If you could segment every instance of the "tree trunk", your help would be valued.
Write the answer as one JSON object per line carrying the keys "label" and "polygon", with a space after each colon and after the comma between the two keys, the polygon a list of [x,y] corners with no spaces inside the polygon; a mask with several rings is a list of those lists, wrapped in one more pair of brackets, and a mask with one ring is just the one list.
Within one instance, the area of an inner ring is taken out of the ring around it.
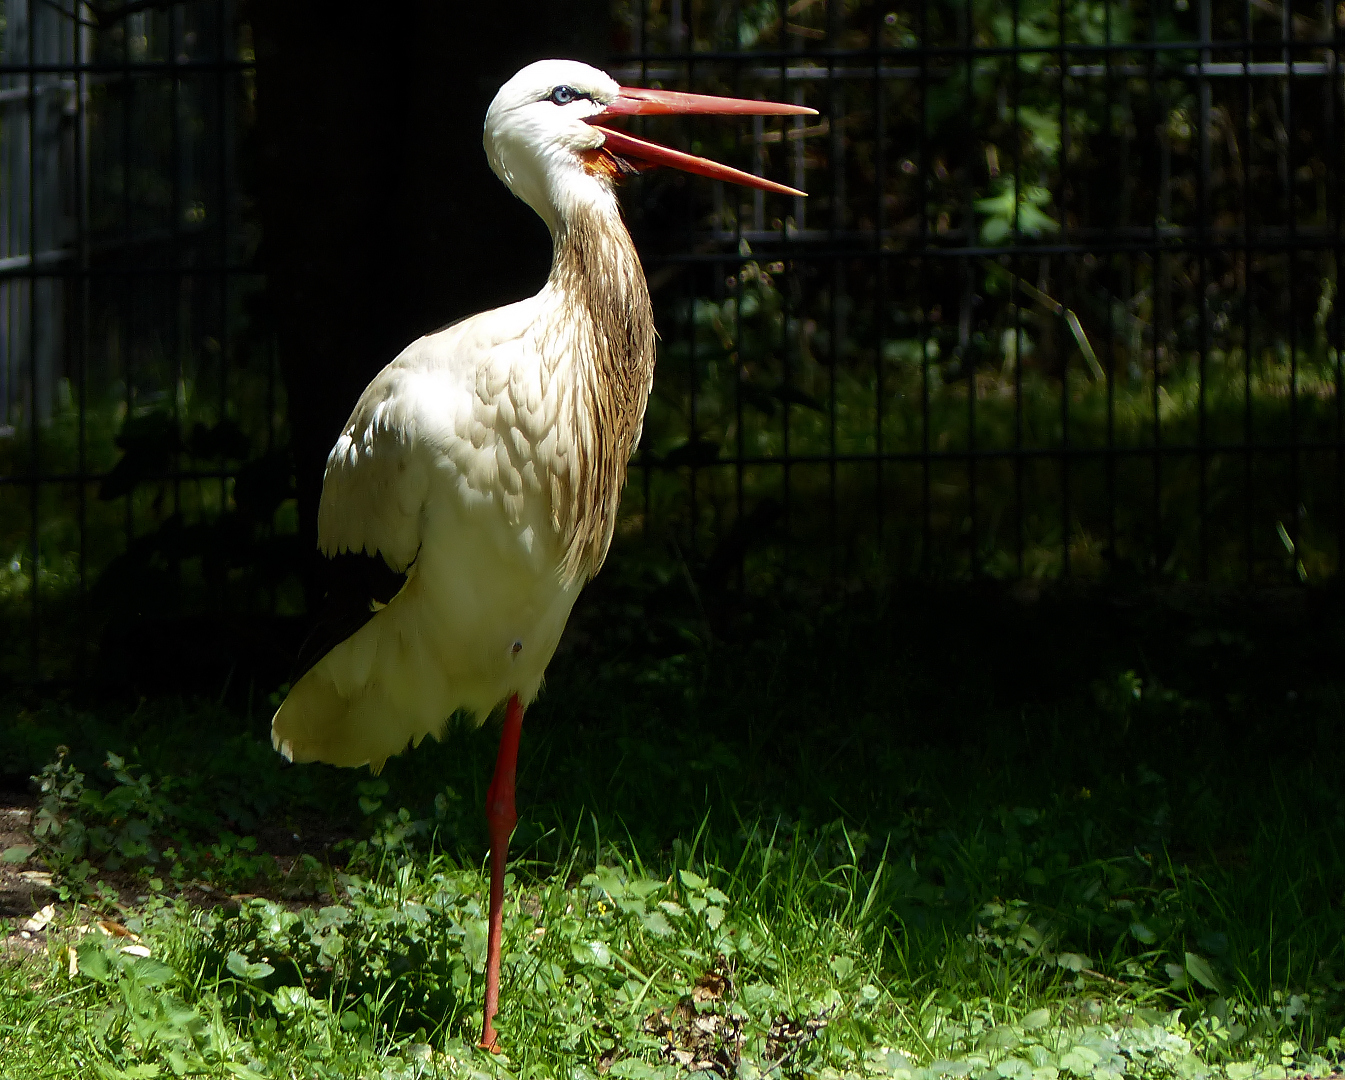
{"label": "tree trunk", "polygon": [[[304,547],[315,551],[316,515],[325,457],[364,386],[408,341],[464,315],[522,298],[539,288],[549,268],[550,246],[545,227],[525,205],[511,196],[488,169],[481,138],[485,110],[501,83],[527,62],[552,56],[571,57],[602,65],[609,42],[608,4],[600,0],[551,5],[505,0],[481,4],[447,4],[439,0],[412,0],[372,17],[368,4],[313,5],[254,0],[250,12],[257,52],[258,151],[255,184],[263,232],[262,261],[286,389]],[[305,571],[310,607],[323,586],[316,557]]]}

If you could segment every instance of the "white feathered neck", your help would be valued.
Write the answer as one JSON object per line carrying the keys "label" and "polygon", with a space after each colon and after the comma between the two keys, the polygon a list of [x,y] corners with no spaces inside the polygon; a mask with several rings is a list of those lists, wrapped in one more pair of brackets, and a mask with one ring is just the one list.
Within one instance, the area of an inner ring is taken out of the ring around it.
{"label": "white feathered neck", "polygon": [[564,313],[541,348],[562,354],[549,358],[568,371],[575,384],[573,419],[578,468],[563,507],[553,505],[565,547],[563,577],[568,581],[591,579],[601,566],[612,538],[628,463],[638,445],[655,364],[655,327],[646,281],[635,249],[621,216],[605,163],[599,158],[594,171],[586,177],[606,198],[579,198],[558,209],[552,227],[554,249],[552,271],[543,292],[550,291]]}

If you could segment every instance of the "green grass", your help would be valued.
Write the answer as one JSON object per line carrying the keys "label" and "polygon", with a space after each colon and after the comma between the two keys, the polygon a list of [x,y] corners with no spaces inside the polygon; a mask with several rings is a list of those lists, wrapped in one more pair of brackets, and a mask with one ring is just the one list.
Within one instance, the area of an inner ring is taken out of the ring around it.
{"label": "green grass", "polygon": [[[702,1069],[725,1075],[1028,1078],[1323,1074],[1340,1058],[1345,983],[1339,694],[1333,678],[1345,623],[1324,593],[1260,598],[1051,596],[1028,603],[976,590],[902,595],[830,608],[800,600],[708,617],[676,586],[627,588],[618,573],[585,601],[544,694],[525,721],[519,825],[506,908],[502,1059],[476,1052],[484,952],[484,796],[495,733],[462,731],[391,762],[381,779],[315,766],[281,769],[264,743],[266,713],[207,703],[149,702],[134,710],[80,701],[16,703],[0,724],[9,769],[39,769],[62,740],[92,796],[73,813],[98,841],[58,860],[92,860],[82,902],[63,902],[45,956],[0,964],[0,1050],[7,1078],[79,1076],[386,1077],[506,1073],[522,1076],[672,1075]],[[277,865],[264,854],[281,829],[307,836],[328,827],[351,840]],[[97,931],[76,936],[98,914],[120,919],[151,953],[137,958]],[[189,905],[178,885],[259,896]],[[156,819],[141,838],[158,861],[122,839],[129,821]],[[140,764],[116,773],[99,764],[109,749]]]}

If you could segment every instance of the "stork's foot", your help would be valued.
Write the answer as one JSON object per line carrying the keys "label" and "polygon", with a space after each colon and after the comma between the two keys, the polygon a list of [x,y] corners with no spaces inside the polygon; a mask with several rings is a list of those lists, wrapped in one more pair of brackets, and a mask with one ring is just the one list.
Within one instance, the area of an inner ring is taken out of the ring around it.
{"label": "stork's foot", "polygon": [[503,894],[509,840],[517,820],[515,801],[515,775],[523,709],[515,694],[509,698],[494,775],[488,792],[486,813],[491,843],[491,879],[486,984],[482,1035],[477,1046],[495,1053],[502,1051],[492,1022],[498,1010]]}

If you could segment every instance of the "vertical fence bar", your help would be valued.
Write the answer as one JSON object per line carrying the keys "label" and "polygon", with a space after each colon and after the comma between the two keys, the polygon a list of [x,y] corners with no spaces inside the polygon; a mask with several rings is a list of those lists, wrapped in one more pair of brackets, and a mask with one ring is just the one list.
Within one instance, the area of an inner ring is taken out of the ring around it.
{"label": "vertical fence bar", "polygon": [[[1070,348],[1068,345],[1061,362],[1060,414],[1061,418],[1061,574],[1067,579],[1071,574],[1071,522],[1072,514],[1071,481],[1070,376],[1069,365]],[[1059,156],[1060,224],[1062,239],[1067,242],[1069,234],[1068,175],[1068,161],[1070,149],[1070,135],[1068,105],[1068,21],[1066,0],[1060,0],[1058,12],[1059,26],[1059,105],[1060,145]],[[1061,279],[1061,295],[1070,303],[1069,276],[1066,272]],[[1060,260],[1068,266],[1067,255]]]}
{"label": "vertical fence bar", "polygon": [[90,283],[89,216],[88,73],[86,68],[90,53],[91,34],[83,19],[75,19],[72,28],[75,43],[73,58],[78,67],[74,77],[75,123],[73,166],[73,192],[75,215],[75,232],[71,306],[77,321],[72,328],[72,340],[77,350],[76,423],[77,516],[78,546],[76,617],[77,621],[75,670],[77,677],[84,674],[91,642],[89,637],[88,556],[88,499],[89,477],[87,412],[89,403],[88,387],[90,346],[89,321],[91,288]]}
{"label": "vertical fence bar", "polygon": [[[833,121],[830,128],[831,150],[830,172],[831,185],[830,227],[836,252],[831,257],[828,428],[828,492],[827,496],[829,573],[834,580],[838,569],[837,533],[838,369],[842,353],[841,344],[848,328],[844,305],[848,300],[844,260],[839,251],[846,222],[847,175],[843,127],[845,103],[842,80],[835,78],[835,60],[828,56],[829,82],[828,111]],[[826,44],[833,50],[840,46],[842,4],[827,4]]]}
{"label": "vertical fence bar", "polygon": [[928,179],[930,173],[929,120],[929,63],[930,53],[929,0],[919,0],[919,134],[917,174],[919,186],[917,236],[920,285],[917,290],[919,338],[921,437],[919,459],[921,474],[921,573],[927,576],[932,568],[931,435],[929,322],[928,318],[929,242],[929,202]]}
{"label": "vertical fence bar", "polygon": [[[181,125],[181,77],[178,60],[180,40],[179,23],[183,15],[182,7],[172,6],[164,12],[169,86],[168,105],[170,112],[170,160],[169,217],[168,280],[170,368],[173,380],[171,412],[175,430],[180,433],[187,419],[181,412],[185,404],[182,329],[182,307],[185,282],[181,245],[183,151]],[[182,501],[182,455],[175,446],[171,458],[173,513],[180,526],[185,525]],[[175,588],[181,596],[183,567],[180,552],[175,552],[172,567]]]}
{"label": "vertical fence bar", "polygon": [[1020,51],[1020,29],[1021,19],[1020,0],[1011,0],[1011,46],[1010,61],[1012,65],[1011,96],[1012,190],[1013,194],[1011,238],[1016,250],[1011,257],[1012,279],[1009,296],[1013,314],[1015,348],[1014,355],[1013,460],[1015,523],[1015,554],[1016,572],[1020,577],[1024,574],[1025,554],[1024,423],[1023,370],[1025,355],[1025,341],[1022,320],[1022,293],[1019,287],[1023,266],[1023,257],[1018,250],[1021,239],[1021,197],[1023,182],[1021,131],[1022,65]]}
{"label": "vertical fence bar", "polygon": [[[694,287],[688,297],[688,311],[685,330],[688,346],[689,408],[688,445],[693,449],[687,464],[690,531],[687,540],[687,550],[694,560],[699,549],[700,506],[699,501],[699,479],[705,456],[702,451],[699,399],[701,378],[696,329],[694,321]],[[674,1],[669,20],[669,52],[678,52],[682,39],[681,4]],[[694,73],[692,60],[687,59],[685,63],[687,85],[691,87]],[[735,199],[735,229],[741,231],[740,202]],[[729,263],[735,270],[731,292],[737,297],[737,264]],[[694,221],[688,221],[688,232],[694,227]],[[722,264],[716,264],[716,270],[722,274]],[[694,119],[689,119],[689,124],[694,126]]]}
{"label": "vertical fence bar", "polygon": [[[741,353],[743,336],[741,293],[740,284],[734,288],[738,299],[734,311],[734,338],[737,357],[733,382],[733,406],[735,423],[734,462],[735,530],[743,530],[745,517],[745,414],[743,392],[743,382],[746,370]],[[753,151],[752,172],[759,175],[764,173],[764,125],[761,117],[753,117]],[[741,587],[745,586],[746,572],[745,544],[739,544],[736,558],[738,579]],[[742,63],[734,62],[732,83],[734,96],[743,96]],[[741,17],[741,0],[733,0],[731,9],[734,31],[734,49],[738,48],[738,28]],[[757,190],[754,211],[759,222],[758,228],[764,228],[764,192]],[[741,237],[741,222],[735,218],[737,234]],[[722,230],[722,222],[716,222],[716,227]],[[787,357],[781,361],[787,364]]]}
{"label": "vertical fence bar", "polygon": [[[647,542],[650,537],[650,523],[653,511],[652,500],[652,481],[655,464],[649,445],[648,431],[645,433],[640,450],[643,512],[642,535]],[[632,47],[639,58],[640,76],[639,86],[648,86],[648,60],[646,51],[648,14],[647,9],[648,0],[639,0],[633,13]],[[736,20],[732,31],[737,35],[737,25]]]}
{"label": "vertical fence bar", "polygon": [[[214,59],[221,64],[216,78],[217,111],[220,133],[217,159],[218,209],[218,256],[222,270],[219,278],[220,360],[219,385],[219,421],[228,419],[230,370],[233,359],[233,343],[230,310],[232,278],[227,269],[232,263],[230,178],[232,171],[234,120],[233,114],[238,87],[238,78],[225,63],[237,57],[238,45],[230,31],[233,24],[232,0],[219,0],[216,18]],[[228,513],[230,478],[222,475],[219,481],[220,512]],[[274,372],[267,368],[267,412],[272,408]],[[226,573],[222,578],[222,607],[230,606],[229,577]]]}
{"label": "vertical fence bar", "polygon": [[[1115,254],[1106,259],[1106,272],[1101,275],[1106,287],[1104,291],[1106,302],[1107,365],[1105,375],[1106,414],[1105,421],[1105,458],[1106,548],[1108,565],[1113,569],[1118,565],[1116,517],[1117,452],[1115,436],[1116,360],[1116,301],[1114,291],[1124,295],[1124,290],[1114,290],[1115,268]],[[1104,94],[1105,121],[1103,126],[1106,160],[1116,155],[1118,166],[1116,187],[1109,190],[1119,205],[1115,212],[1107,214],[1103,224],[1104,244],[1115,244],[1129,176],[1128,155],[1123,152],[1117,153],[1115,124],[1115,76],[1113,29],[1113,0],[1104,0],[1105,79]]]}
{"label": "vertical fence bar", "polygon": [[[122,340],[122,356],[124,368],[125,416],[134,419],[136,403],[135,338],[136,294],[134,272],[132,265],[134,249],[134,220],[132,198],[132,125],[136,96],[131,67],[131,44],[133,27],[144,15],[131,15],[122,24],[122,63],[120,91],[122,96],[121,155],[122,249],[120,253],[119,282],[123,293],[122,320],[117,326]],[[125,539],[128,551],[135,538],[134,492],[128,492],[125,497]]]}
{"label": "vertical fence bar", "polygon": [[887,225],[885,190],[887,171],[886,96],[882,73],[884,16],[881,5],[875,3],[872,10],[871,37],[873,72],[875,186],[873,216],[874,225],[873,252],[876,279],[873,294],[875,393],[874,413],[875,449],[874,472],[875,540],[878,565],[885,567],[884,535],[885,509],[884,459],[885,449],[884,429],[885,417],[884,353],[886,324],[885,309],[888,284],[886,247]]}
{"label": "vertical fence bar", "polygon": [[29,483],[31,574],[31,604],[30,663],[32,672],[41,672],[40,631],[41,556],[40,541],[41,448],[40,443],[38,327],[39,259],[36,194],[40,133],[38,127],[38,98],[42,88],[35,71],[39,25],[31,0],[27,1],[25,12],[27,62],[30,70],[27,79],[27,148],[26,221],[30,276],[27,297],[28,346],[30,371],[28,419],[30,448]]}
{"label": "vertical fence bar", "polygon": [[1208,579],[1207,474],[1208,470],[1207,387],[1210,334],[1209,316],[1211,255],[1209,250],[1211,203],[1210,197],[1211,169],[1210,155],[1211,89],[1208,69],[1213,60],[1211,0],[1199,0],[1199,35],[1201,47],[1198,56],[1198,136],[1199,156],[1197,180],[1197,242],[1199,246],[1197,259],[1200,294],[1197,301],[1199,328],[1197,386],[1197,523],[1198,575],[1202,581]]}
{"label": "vertical fence bar", "polygon": [[1162,442],[1160,404],[1161,374],[1160,357],[1164,348],[1167,281],[1167,262],[1159,222],[1170,218],[1167,160],[1169,155],[1165,98],[1158,90],[1157,53],[1158,31],[1156,12],[1150,11],[1150,41],[1153,48],[1149,56],[1150,99],[1156,111],[1159,158],[1155,187],[1158,205],[1151,230],[1153,271],[1152,292],[1152,381],[1151,403],[1152,431],[1152,530],[1150,568],[1162,571]]}
{"label": "vertical fence bar", "polygon": [[[971,256],[963,255],[958,261],[960,300],[958,354],[965,373],[967,389],[967,444],[968,564],[971,578],[979,578],[981,569],[978,533],[978,469],[976,356],[972,336],[972,323],[976,297]],[[964,70],[964,90],[966,98],[961,134],[964,154],[963,181],[961,185],[963,244],[966,248],[976,247],[978,240],[971,188],[971,170],[975,155],[975,114],[974,71],[978,60],[973,46],[975,41],[975,21],[972,0],[966,0],[961,12],[963,24],[960,42],[965,51]]]}
{"label": "vertical fence bar", "polygon": [[1244,71],[1242,82],[1244,90],[1244,119],[1242,135],[1246,151],[1243,157],[1241,254],[1242,266],[1243,378],[1244,412],[1243,416],[1244,544],[1246,555],[1246,583],[1251,585],[1256,579],[1255,552],[1254,433],[1253,378],[1253,315],[1254,311],[1252,225],[1256,201],[1253,197],[1253,171],[1252,166],[1254,147],[1251,136],[1255,98],[1250,66],[1253,60],[1251,0],[1245,0],[1243,7]]}
{"label": "vertical fence bar", "polygon": [[[781,429],[782,573],[788,577],[793,559],[793,546],[792,542],[794,514],[792,478],[791,400],[793,396],[793,366],[790,362],[790,357],[788,353],[783,356],[781,418]],[[784,69],[794,53],[801,50],[801,41],[797,39],[788,43],[786,50],[781,51],[780,63]],[[806,291],[810,264],[805,263],[794,274],[794,280],[801,282]],[[784,254],[792,267],[795,256],[787,230]],[[782,24],[787,14],[786,0],[777,0],[777,12]],[[783,300],[786,323],[792,313],[791,296],[787,294]],[[741,53],[740,37],[734,47]]]}
{"label": "vertical fence bar", "polygon": [[1342,379],[1342,305],[1345,301],[1341,294],[1340,282],[1342,259],[1342,190],[1340,171],[1345,165],[1339,129],[1337,95],[1342,87],[1340,22],[1332,3],[1323,3],[1323,15],[1331,45],[1328,55],[1327,79],[1323,95],[1327,116],[1326,143],[1334,160],[1333,167],[1328,169],[1327,189],[1330,194],[1329,217],[1332,223],[1332,271],[1335,295],[1330,323],[1334,329],[1331,338],[1335,415],[1335,480],[1334,491],[1336,534],[1335,570],[1338,575],[1345,566],[1345,397]]}
{"label": "vertical fence bar", "polygon": [[1295,156],[1296,116],[1293,99],[1294,81],[1292,62],[1294,57],[1291,3],[1286,2],[1281,5],[1282,54],[1285,70],[1282,94],[1285,138],[1284,153],[1285,157],[1284,186],[1288,248],[1286,256],[1288,267],[1288,340],[1290,368],[1289,401],[1290,502],[1289,519],[1291,578],[1300,576],[1294,572],[1300,564],[1299,547],[1302,537],[1302,508],[1300,478],[1298,375],[1299,366],[1297,322],[1298,270]]}

